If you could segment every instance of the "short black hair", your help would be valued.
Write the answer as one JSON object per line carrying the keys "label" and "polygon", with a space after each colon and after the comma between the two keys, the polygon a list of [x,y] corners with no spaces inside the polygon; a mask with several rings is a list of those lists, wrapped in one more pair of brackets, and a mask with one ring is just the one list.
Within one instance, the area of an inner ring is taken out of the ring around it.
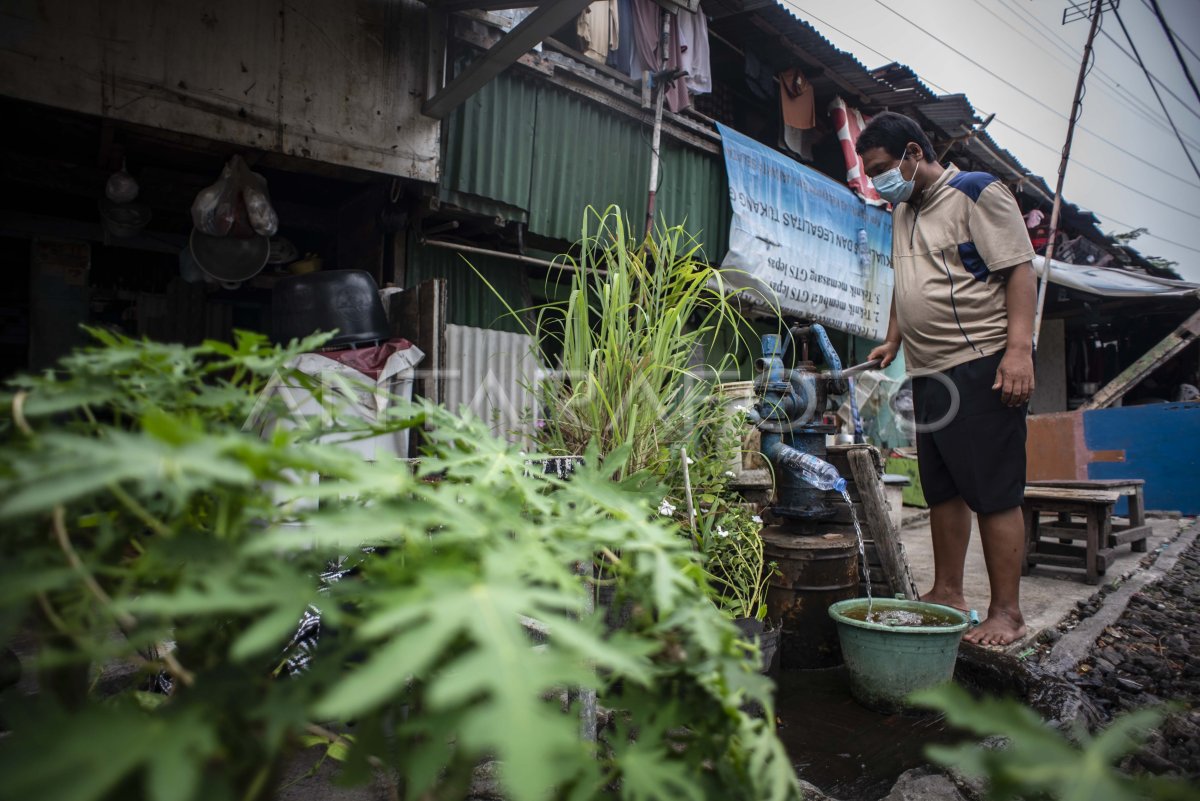
{"label": "short black hair", "polygon": [[881,147],[893,158],[902,158],[908,142],[915,142],[920,146],[926,160],[930,162],[936,161],[936,155],[928,138],[919,125],[909,117],[898,113],[885,111],[877,114],[860,134],[855,145],[856,151],[860,155],[872,148]]}

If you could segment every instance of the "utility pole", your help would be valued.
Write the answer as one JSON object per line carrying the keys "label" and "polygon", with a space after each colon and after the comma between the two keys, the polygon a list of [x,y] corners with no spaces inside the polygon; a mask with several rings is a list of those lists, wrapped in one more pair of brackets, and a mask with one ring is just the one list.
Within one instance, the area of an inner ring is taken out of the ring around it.
{"label": "utility pole", "polygon": [[1080,8],[1081,3],[1073,2],[1063,13],[1063,24],[1090,17],[1090,29],[1085,45],[1068,122],[1068,127],[1059,165],[1056,188],[1049,226],[1049,238],[1044,257],[1044,269],[1039,282],[1033,336],[1035,350],[1039,338],[1045,299],[1047,291],[1060,214],[1063,188],[1076,123],[1081,111],[1083,85],[1093,56],[1093,45],[1103,10],[1115,10],[1119,5],[1119,0],[1083,0],[1087,5],[1087,10]]}

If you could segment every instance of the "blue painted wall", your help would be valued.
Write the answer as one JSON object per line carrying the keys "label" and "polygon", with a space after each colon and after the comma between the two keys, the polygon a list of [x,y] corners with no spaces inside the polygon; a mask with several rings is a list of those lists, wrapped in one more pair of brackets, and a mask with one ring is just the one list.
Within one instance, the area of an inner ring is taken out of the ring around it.
{"label": "blue painted wall", "polygon": [[[1200,515],[1200,402],[1189,402],[1100,409],[1084,412],[1084,431],[1086,446],[1089,451],[1112,450],[1125,451],[1124,462],[1093,462],[1088,465],[1088,478],[1093,479],[1138,478],[1145,479],[1145,503],[1148,510],[1177,510],[1186,515]],[[1123,515],[1127,505],[1123,499],[1116,512]]]}

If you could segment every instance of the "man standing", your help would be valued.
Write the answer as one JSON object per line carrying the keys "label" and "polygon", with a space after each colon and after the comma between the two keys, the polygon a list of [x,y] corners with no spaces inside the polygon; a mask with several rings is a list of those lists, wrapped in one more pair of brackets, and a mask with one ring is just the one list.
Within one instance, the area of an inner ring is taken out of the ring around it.
{"label": "man standing", "polygon": [[935,564],[934,586],[922,599],[964,609],[963,574],[973,511],[977,516],[991,591],[987,620],[964,638],[978,644],[1007,645],[1027,632],[1019,606],[1019,583],[1024,552],[1023,494],[1025,482],[1026,405],[1034,386],[1032,343],[1036,280],[1030,263],[1034,254],[1016,202],[1009,189],[992,175],[939,166],[927,136],[911,118],[887,111],[876,116],[857,139],[856,148],[878,194],[893,205],[893,245],[894,293],[886,341],[869,354],[888,366],[903,344],[913,385],[920,478],[930,510]]}

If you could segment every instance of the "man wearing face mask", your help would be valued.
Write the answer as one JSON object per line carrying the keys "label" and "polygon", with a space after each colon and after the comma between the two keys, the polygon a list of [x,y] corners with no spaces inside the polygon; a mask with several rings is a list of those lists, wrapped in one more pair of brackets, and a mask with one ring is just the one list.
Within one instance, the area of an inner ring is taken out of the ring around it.
{"label": "man wearing face mask", "polygon": [[927,136],[911,118],[886,111],[874,117],[855,143],[877,193],[893,205],[893,244],[894,293],[886,341],[869,354],[888,366],[903,345],[909,374],[912,378],[921,482],[930,510],[935,562],[934,587],[921,598],[965,610],[963,576],[973,511],[977,515],[991,592],[987,619],[964,638],[984,645],[1006,645],[1026,635],[1019,604],[1019,585],[1025,538],[1021,507],[1025,482],[1026,405],[1035,385],[1032,345],[1036,282],[1031,263],[1034,254],[1017,203],[1009,189],[992,175],[939,165]]}

